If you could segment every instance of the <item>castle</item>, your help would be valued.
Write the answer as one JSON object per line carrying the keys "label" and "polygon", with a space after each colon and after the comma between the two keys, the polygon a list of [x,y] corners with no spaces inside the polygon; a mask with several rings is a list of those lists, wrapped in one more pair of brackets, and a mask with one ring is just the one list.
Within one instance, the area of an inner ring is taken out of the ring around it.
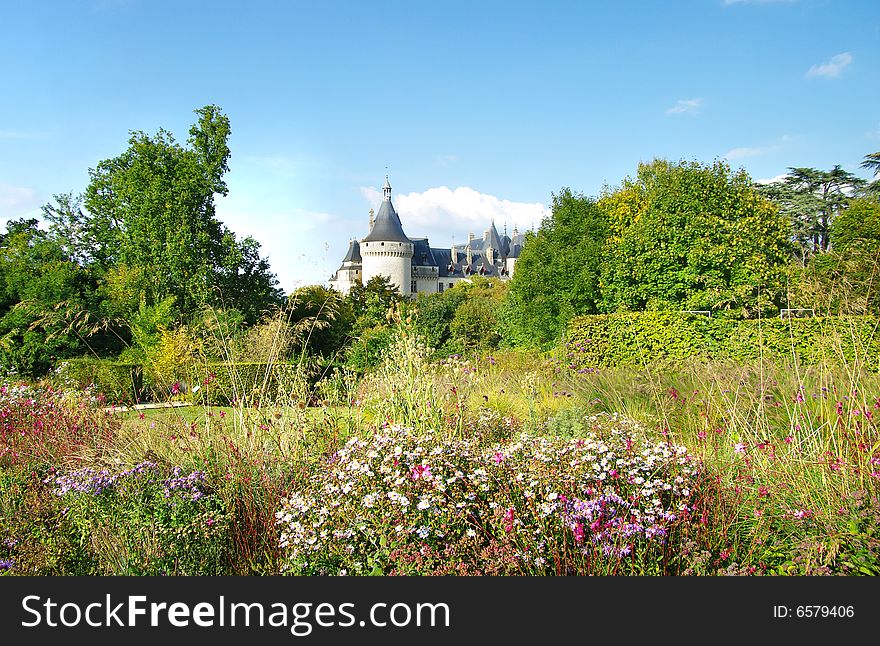
{"label": "castle", "polygon": [[525,238],[514,228],[512,237],[499,234],[493,221],[480,239],[469,233],[467,243],[445,248],[431,247],[427,238],[410,238],[404,233],[401,221],[391,201],[391,186],[386,175],[383,201],[376,215],[370,209],[370,230],[362,240],[350,239],[348,250],[340,267],[329,281],[331,287],[344,294],[348,293],[354,284],[364,284],[374,277],[380,275],[386,276],[402,295],[414,298],[419,293],[431,294],[444,291],[463,281],[469,281],[474,275],[508,280],[512,275]]}

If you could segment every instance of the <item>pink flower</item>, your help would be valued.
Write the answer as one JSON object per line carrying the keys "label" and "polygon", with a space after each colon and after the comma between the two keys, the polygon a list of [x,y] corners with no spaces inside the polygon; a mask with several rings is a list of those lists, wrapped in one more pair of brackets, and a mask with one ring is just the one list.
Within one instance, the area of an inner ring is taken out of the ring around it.
{"label": "pink flower", "polygon": [[574,531],[574,535],[576,543],[580,544],[584,541],[585,535],[584,529],[582,524],[579,521],[575,526]]}
{"label": "pink flower", "polygon": [[506,533],[512,532],[513,527],[513,523],[515,515],[515,511],[514,508],[508,508],[505,513],[503,519],[505,524],[504,527]]}
{"label": "pink flower", "polygon": [[176,382],[172,385],[171,390],[172,394],[179,394],[181,389],[181,386],[179,382]]}
{"label": "pink flower", "polygon": [[432,475],[430,466],[425,464],[421,464],[412,468],[411,472],[411,476],[413,480],[424,479],[430,479]]}
{"label": "pink flower", "polygon": [[698,439],[702,441],[703,439],[704,441],[707,436],[707,435],[706,431],[703,430],[699,431],[697,435]]}
{"label": "pink flower", "polygon": [[735,453],[745,453],[747,448],[745,444],[741,442],[735,445],[734,448]]}
{"label": "pink flower", "polygon": [[505,459],[505,456],[499,451],[494,454],[493,459],[495,461],[496,465],[500,465]]}
{"label": "pink flower", "polygon": [[791,444],[793,440],[792,436],[790,435],[789,435],[784,440],[786,444]]}

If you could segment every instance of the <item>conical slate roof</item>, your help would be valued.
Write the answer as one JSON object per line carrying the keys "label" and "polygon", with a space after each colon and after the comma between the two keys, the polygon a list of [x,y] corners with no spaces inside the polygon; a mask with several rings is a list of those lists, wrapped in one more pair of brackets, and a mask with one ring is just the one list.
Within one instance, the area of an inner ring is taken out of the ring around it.
{"label": "conical slate roof", "polygon": [[403,231],[401,222],[395,210],[391,201],[391,188],[386,176],[386,183],[384,187],[385,199],[380,207],[372,228],[362,242],[384,241],[409,243],[410,241]]}
{"label": "conical slate roof", "polygon": [[385,241],[398,242],[411,242],[403,231],[401,222],[391,202],[385,200],[380,207],[372,228],[368,235],[361,242]]}
{"label": "conical slate roof", "polygon": [[347,262],[360,263],[362,262],[362,258],[360,254],[359,244],[356,240],[352,239],[349,244],[349,248],[342,262],[344,264]]}
{"label": "conical slate roof", "polygon": [[490,248],[494,249],[497,253],[501,254],[503,251],[503,246],[500,237],[494,224],[494,222],[492,222],[483,245],[483,249],[486,250]]}

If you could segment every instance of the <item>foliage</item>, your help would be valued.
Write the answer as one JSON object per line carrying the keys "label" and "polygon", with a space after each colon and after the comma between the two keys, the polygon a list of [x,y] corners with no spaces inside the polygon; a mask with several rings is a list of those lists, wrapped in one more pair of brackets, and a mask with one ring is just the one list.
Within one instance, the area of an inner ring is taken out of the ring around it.
{"label": "foliage", "polygon": [[609,218],[593,201],[564,187],[558,194],[554,194],[551,215],[544,219],[537,233],[528,233],[510,285],[508,302],[504,310],[505,336],[511,344],[545,346],[560,335],[567,321],[575,315],[595,312],[600,298],[599,271],[603,248],[609,232]]}
{"label": "foliage", "polygon": [[145,381],[141,364],[120,363],[111,359],[105,359],[90,357],[75,357],[62,362],[52,374],[52,379],[62,388],[70,388],[82,392],[93,392],[105,402],[111,404],[134,404],[151,399],[154,395],[152,386],[149,381]]}
{"label": "foliage", "polygon": [[208,406],[242,406],[265,405],[275,402],[290,404],[308,401],[306,392],[313,375],[309,374],[307,365],[273,361],[269,362],[212,362],[192,365],[189,372],[187,399]]}
{"label": "foliage", "polygon": [[866,191],[876,196],[880,196],[880,178],[877,177],[880,175],[880,152],[874,152],[866,155],[863,161],[860,165],[863,168],[869,169],[872,173],[873,181],[866,187]]}
{"label": "foliage", "polygon": [[179,467],[164,470],[153,462],[145,461],[124,470],[97,469],[86,467],[68,472],[51,472],[45,481],[66,506],[63,526],[87,552],[87,573],[102,575],[215,575],[226,571],[229,547],[225,537],[228,520],[221,501],[208,487],[205,473],[200,471],[185,472]]}
{"label": "foliage", "polygon": [[877,317],[813,318],[739,320],[711,318],[674,312],[644,312],[577,317],[570,322],[565,346],[566,360],[577,371],[609,366],[654,366],[666,364],[680,364],[695,360],[731,361],[743,364],[759,360],[780,363],[791,362],[804,365],[830,364],[843,365],[852,363],[880,366],[880,338],[877,334]]}
{"label": "foliage", "polygon": [[68,325],[69,314],[89,303],[93,285],[90,275],[70,259],[49,235],[40,229],[35,219],[8,221],[6,233],[0,234],[0,364],[30,377],[46,373],[57,359],[69,357],[86,351],[87,345],[84,337]]}
{"label": "foliage", "polygon": [[756,190],[776,204],[780,211],[791,222],[791,233],[795,242],[797,253],[803,264],[810,256],[827,251],[830,244],[830,232],[835,218],[845,211],[854,193],[863,188],[865,182],[836,164],[831,171],[823,171],[811,168],[789,168],[789,174],[780,181],[756,186]]}
{"label": "foliage", "polygon": [[494,281],[481,277],[474,277],[470,283],[463,283],[445,292],[447,298],[458,298],[448,296],[459,289],[464,295],[455,310],[449,325],[450,345],[464,352],[484,352],[497,348],[501,339],[499,318],[502,314],[501,307],[507,291],[507,284],[499,281]]}
{"label": "foliage", "polygon": [[154,305],[172,296],[180,312],[189,314],[208,304],[222,304],[239,309],[250,322],[256,320],[264,308],[279,301],[277,281],[265,261],[259,257],[259,244],[250,238],[240,241],[215,217],[214,194],[227,195],[227,188],[222,176],[227,172],[230,153],[227,142],[230,131],[228,118],[215,106],[210,105],[196,110],[199,120],[191,129],[187,148],[177,144],[170,132],[160,129],[155,136],[132,132],[127,150],[117,157],[102,161],[90,173],[90,182],[83,201],[88,213],[84,224],[89,239],[95,243],[91,254],[99,266],[106,268],[123,265],[132,270],[142,270],[144,296],[148,305]]}
{"label": "foliage", "polygon": [[849,207],[833,220],[830,232],[831,248],[824,253],[811,256],[806,267],[794,267],[790,281],[790,302],[796,302],[802,307],[809,307],[828,314],[854,315],[876,314],[880,308],[880,297],[878,293],[878,261],[880,257],[880,204],[874,199],[861,198],[852,200]]}
{"label": "foliage", "polygon": [[312,356],[333,357],[341,352],[349,340],[356,318],[355,311],[351,299],[346,299],[336,291],[320,286],[315,285],[300,288],[294,291],[288,299],[289,317],[294,321],[309,321],[310,328],[302,340],[300,350]]}
{"label": "foliage", "polygon": [[394,307],[402,302],[402,297],[386,276],[378,275],[373,277],[364,284],[355,283],[352,287],[346,298],[356,316],[356,320],[352,330],[353,336],[357,336],[362,331],[378,325],[389,323]]}
{"label": "foliage", "polygon": [[767,201],[756,194],[747,175],[742,171],[734,172],[722,161],[709,166],[693,162],[672,163],[657,159],[652,164],[640,164],[636,178],[625,180],[622,187],[599,200],[599,209],[613,222],[614,233],[603,250],[600,309],[608,312],[674,309],[724,311],[734,316],[747,318],[768,313],[780,300],[783,290],[785,267],[789,257],[786,222]]}

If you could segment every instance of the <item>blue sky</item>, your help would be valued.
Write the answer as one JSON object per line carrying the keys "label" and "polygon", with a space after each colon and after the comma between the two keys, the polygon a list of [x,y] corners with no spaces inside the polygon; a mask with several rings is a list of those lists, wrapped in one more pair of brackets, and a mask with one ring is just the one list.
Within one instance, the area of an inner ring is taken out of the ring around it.
{"label": "blue sky", "polygon": [[378,206],[386,171],[393,185],[395,204],[409,236],[428,235],[436,247],[466,240],[469,231],[480,234],[494,217],[498,229],[539,225],[554,192],[565,186],[592,196],[634,174],[638,163],[659,157],[705,161],[724,158],[756,179],[774,178],[795,165],[828,169],[836,164],[867,178],[858,166],[865,154],[880,150],[880,3],[876,0],[707,0],[620,2],[455,2],[367,2],[95,0],[44,2],[0,1],[0,220],[39,216],[39,206],[58,193],[84,191],[90,167],[125,150],[130,129],[153,133],[162,126],[184,142],[198,106],[217,103],[231,120],[229,196],[218,199],[218,215],[236,234],[256,237],[287,292],[301,285],[325,282],[340,263],[350,238],[367,234],[368,210]]}

